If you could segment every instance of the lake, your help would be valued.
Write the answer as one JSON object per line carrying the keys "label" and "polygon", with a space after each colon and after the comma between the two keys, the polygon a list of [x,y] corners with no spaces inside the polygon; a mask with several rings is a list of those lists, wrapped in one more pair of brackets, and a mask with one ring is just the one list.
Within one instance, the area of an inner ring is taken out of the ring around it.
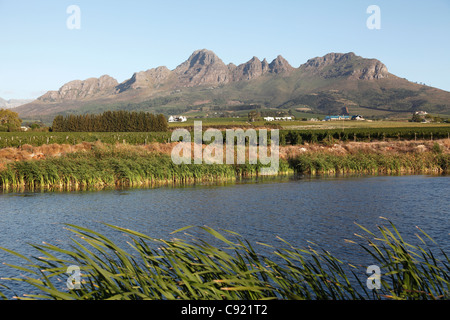
{"label": "lake", "polygon": [[[217,229],[223,228],[237,232],[252,243],[261,242],[281,246],[278,236],[298,247],[306,247],[309,241],[314,242],[346,262],[368,264],[374,263],[353,244],[346,243],[345,239],[356,240],[354,233],[363,233],[356,223],[376,231],[376,225],[387,223],[380,216],[387,218],[393,222],[407,241],[415,242],[416,225],[427,232],[446,252],[450,253],[450,208],[449,204],[450,176],[407,175],[403,176],[287,177],[232,181],[225,183],[188,185],[188,186],[96,191],[0,193],[0,246],[17,251],[28,256],[37,254],[27,243],[40,244],[44,241],[61,246],[67,245],[72,234],[63,227],[68,223],[90,228],[100,232],[120,243],[125,238],[101,223],[108,223],[138,231],[157,238],[170,239],[172,231],[188,225],[207,226]],[[0,264],[0,277],[18,276],[18,272]],[[0,251],[0,262],[18,263],[15,257]],[[258,250],[269,250],[263,246],[256,246]]]}

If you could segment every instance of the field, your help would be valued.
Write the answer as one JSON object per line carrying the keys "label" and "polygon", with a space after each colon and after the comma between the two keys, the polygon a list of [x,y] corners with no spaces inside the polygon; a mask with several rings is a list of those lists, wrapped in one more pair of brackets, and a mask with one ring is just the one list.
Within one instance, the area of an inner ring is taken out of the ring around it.
{"label": "field", "polygon": [[[344,122],[344,127],[339,127],[339,123],[331,122],[304,122],[296,121],[282,123],[273,123],[265,127],[263,123],[250,123],[241,119],[237,119],[233,122],[222,118],[217,119],[203,119],[202,126],[204,130],[211,127],[217,128],[221,130],[240,128],[247,129],[259,129],[264,127],[268,129],[278,128],[280,132],[280,145],[322,142],[343,141],[376,141],[393,139],[398,140],[429,140],[450,138],[450,124],[419,124],[404,122],[369,122],[359,125],[361,122],[351,121]],[[99,141],[110,144],[118,143],[135,144],[148,144],[154,142],[164,143],[171,141],[171,131],[166,132],[128,132],[122,133],[110,132],[0,132],[0,148],[13,147],[19,147],[25,145],[39,146],[45,144],[69,144],[73,145],[85,142],[94,142]],[[171,129],[180,128],[193,129],[193,119],[183,123],[170,123]]]}
{"label": "field", "polygon": [[145,144],[153,142],[169,142],[171,134],[168,132],[128,132],[124,133],[102,132],[9,132],[11,133],[3,132],[0,135],[0,148],[15,147],[26,145],[38,146],[46,144],[68,144],[73,145],[85,142],[92,142],[99,141],[112,144],[116,143],[137,144]]}
{"label": "field", "polygon": [[204,129],[212,127],[221,129],[234,128],[262,128],[286,130],[340,130],[344,132],[349,129],[359,129],[363,130],[370,129],[394,129],[403,130],[410,129],[420,132],[424,129],[429,130],[431,128],[449,133],[450,131],[450,124],[446,123],[420,123],[404,121],[394,121],[390,120],[378,121],[353,121],[349,120],[343,121],[304,121],[300,120],[284,121],[273,121],[269,122],[261,120],[250,122],[247,117],[233,118],[190,118],[185,122],[181,122],[169,123],[169,129],[182,128],[192,128],[194,125],[194,121],[201,121]]}
{"label": "field", "polygon": [[[274,121],[268,122],[262,119],[257,120],[250,122],[247,113],[233,113],[234,116],[220,117],[210,116],[206,117],[205,114],[184,114],[188,117],[186,122],[177,122],[169,123],[169,128],[180,127],[193,126],[194,121],[202,121],[204,126],[247,126],[251,127],[272,126],[278,126],[284,128],[293,128],[300,129],[307,128],[311,126],[324,129],[329,128],[378,128],[401,127],[450,127],[450,123],[424,123],[410,122],[404,119],[394,120],[376,120],[354,121],[349,120],[341,121],[310,121],[310,118],[323,119],[324,115],[300,112],[292,112],[296,119],[289,121]],[[302,119],[307,119],[306,121]]]}
{"label": "field", "polygon": [[316,128],[317,129],[337,129],[358,128],[418,128],[416,129],[423,128],[438,127],[450,129],[450,124],[444,123],[419,123],[404,121],[350,121],[300,121],[278,122],[277,124],[281,125],[283,128],[296,129]]}

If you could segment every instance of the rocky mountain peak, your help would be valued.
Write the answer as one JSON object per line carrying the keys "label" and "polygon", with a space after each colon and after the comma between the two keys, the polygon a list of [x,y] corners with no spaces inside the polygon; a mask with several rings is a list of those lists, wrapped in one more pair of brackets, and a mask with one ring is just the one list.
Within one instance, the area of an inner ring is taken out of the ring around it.
{"label": "rocky mountain peak", "polygon": [[380,79],[390,76],[386,66],[376,59],[365,59],[356,55],[352,52],[346,53],[329,53],[323,56],[310,59],[297,69],[291,66],[285,58],[279,55],[270,63],[265,59],[261,61],[258,57],[254,56],[248,61],[237,66],[232,63],[226,65],[212,50],[202,49],[193,52],[186,61],[177,66],[173,71],[165,67],[159,67],[134,73],[131,78],[119,84],[114,78],[104,75],[99,78],[91,78],[84,80],[76,80],[66,83],[57,91],[50,91],[37,99],[43,102],[56,102],[93,99],[113,96],[128,91],[139,90],[143,93],[132,93],[139,95],[145,94],[149,95],[162,90],[171,90],[184,87],[209,86],[213,87],[233,82],[248,81],[264,76],[290,76],[295,70],[323,78],[342,78],[366,80]]}
{"label": "rocky mountain peak", "polygon": [[[389,73],[385,65],[376,59],[369,59],[358,56],[354,53],[329,53],[321,57],[312,58],[297,68],[293,68],[281,55],[269,62],[265,59],[261,60],[255,56],[246,62],[238,65],[231,63],[226,65],[211,50],[201,49],[191,54],[188,59],[172,71],[164,66],[134,73],[130,78],[120,84],[112,77],[105,75],[98,78],[71,81],[65,84],[57,91],[50,91],[35,101],[17,107],[17,111],[22,118],[33,119],[39,117],[51,117],[68,111],[93,112],[122,104],[126,109],[128,103],[135,103],[143,109],[150,111],[175,108],[186,105],[186,110],[196,108],[202,104],[217,104],[224,108],[239,103],[247,104],[257,102],[268,107],[279,107],[286,108],[304,104],[319,113],[339,113],[343,105],[373,106],[381,111],[395,110],[403,112],[429,106],[429,110],[444,113],[449,111],[450,93],[437,89],[413,83]],[[238,82],[252,81],[250,85]],[[397,94],[398,89],[402,89],[402,95]]]}
{"label": "rocky mountain peak", "polygon": [[378,60],[374,59],[365,59],[356,55],[355,53],[351,52],[347,53],[329,53],[322,57],[311,58],[300,68],[313,73],[318,74],[325,78],[348,77],[364,80],[380,79],[388,77],[389,73],[386,66]]}
{"label": "rocky mountain peak", "polygon": [[255,56],[254,56],[247,62],[239,65],[232,70],[232,77],[233,81],[235,81],[250,80],[260,76],[266,71],[264,70],[263,69],[263,65],[261,61]]}
{"label": "rocky mountain peak", "polygon": [[164,66],[159,67],[155,68],[144,71],[134,73],[131,78],[123,82],[116,87],[116,92],[120,93],[129,89],[155,88],[162,84],[171,76],[172,72],[168,68]]}
{"label": "rocky mountain peak", "polygon": [[283,73],[289,73],[295,69],[290,65],[288,61],[280,55],[278,55],[277,58],[272,61],[269,65],[270,72],[278,74]]}
{"label": "rocky mountain peak", "polygon": [[55,102],[65,100],[74,100],[88,98],[94,96],[110,93],[111,89],[114,89],[118,84],[117,80],[113,78],[108,75],[104,75],[99,78],[91,78],[84,80],[74,80],[69,82],[65,84],[57,91],[50,91],[38,98],[38,100],[50,102]]}
{"label": "rocky mountain peak", "polygon": [[221,59],[217,57],[217,55],[212,51],[205,49],[197,50],[191,54],[191,56],[184,62],[178,66],[175,70],[178,73],[184,73],[192,69],[200,68],[205,67],[216,64],[221,66],[225,65]]}
{"label": "rocky mountain peak", "polygon": [[280,55],[269,64],[266,59],[262,61],[255,56],[247,62],[240,65],[236,67],[232,71],[232,75],[233,81],[251,80],[261,76],[268,73],[273,73],[277,74],[288,73],[295,69]]}
{"label": "rocky mountain peak", "polygon": [[355,69],[352,75],[354,77],[364,80],[369,80],[386,78],[390,75],[389,74],[387,67],[382,63],[378,60],[374,59],[370,59],[366,65],[358,69]]}
{"label": "rocky mountain peak", "polygon": [[179,65],[174,71],[178,76],[180,86],[192,86],[208,84],[214,84],[227,83],[229,80],[229,75],[228,68],[221,59],[217,57],[215,53],[209,50],[203,49],[194,52],[188,59],[188,60]]}
{"label": "rocky mountain peak", "polygon": [[343,62],[347,62],[351,60],[357,56],[352,52],[348,52],[350,53],[329,53],[322,57],[318,57],[314,58],[308,60],[305,64],[306,67],[321,68],[323,68],[330,65]]}

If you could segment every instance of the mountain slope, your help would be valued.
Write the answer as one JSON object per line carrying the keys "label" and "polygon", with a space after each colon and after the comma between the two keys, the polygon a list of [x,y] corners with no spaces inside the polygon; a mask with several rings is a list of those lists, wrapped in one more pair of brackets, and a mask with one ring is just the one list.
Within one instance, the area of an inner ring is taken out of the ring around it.
{"label": "mountain slope", "polygon": [[310,108],[314,112],[325,114],[340,112],[344,106],[357,109],[377,110],[382,113],[409,112],[425,108],[428,112],[450,113],[450,93],[442,90],[410,82],[391,74],[383,63],[375,59],[367,59],[351,53],[330,53],[322,57],[312,58],[297,68],[293,67],[280,55],[269,64],[266,59],[261,60],[255,57],[237,66],[231,63],[227,65],[212,51],[204,49],[195,51],[187,60],[171,70],[163,66],[134,73],[131,78],[121,83],[107,75],[82,81],[76,80],[63,85],[58,91],[50,91],[29,104],[16,108],[22,118],[40,117],[50,119],[57,114],[99,112],[107,110],[122,109],[169,113],[186,111],[201,106],[209,107],[214,106],[223,107],[250,104],[256,104],[270,108],[295,108],[301,106]]}

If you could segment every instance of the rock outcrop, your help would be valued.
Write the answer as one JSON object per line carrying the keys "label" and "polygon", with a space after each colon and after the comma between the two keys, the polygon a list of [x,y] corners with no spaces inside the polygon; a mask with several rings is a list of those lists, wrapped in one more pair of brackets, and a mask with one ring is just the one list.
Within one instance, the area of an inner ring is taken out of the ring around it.
{"label": "rock outcrop", "polygon": [[50,91],[37,99],[45,102],[57,102],[65,100],[73,100],[89,98],[96,97],[100,95],[107,95],[111,93],[118,84],[117,80],[107,75],[104,75],[99,78],[91,78],[84,80],[76,80],[69,82],[65,84],[57,91]]}
{"label": "rock outcrop", "polygon": [[155,88],[157,88],[168,80],[173,73],[167,67],[163,66],[136,73],[135,72],[131,78],[123,82],[116,87],[116,93],[120,93],[126,91],[130,89]]}
{"label": "rock outcrop", "polygon": [[218,85],[232,82],[255,79],[267,73],[287,74],[295,69],[281,56],[279,56],[269,64],[266,59],[262,61],[255,57],[244,63],[237,66],[233,64],[225,65],[223,61],[220,59],[211,51],[205,49],[195,51],[189,58],[189,59],[177,67],[174,71],[178,76],[178,86],[184,86],[188,87],[200,85]]}
{"label": "rock outcrop", "polygon": [[228,67],[224,64],[222,60],[216,56],[214,52],[204,49],[195,51],[189,58],[188,60],[178,66],[174,71],[178,77],[177,86],[183,87],[189,87],[203,85],[213,85],[224,84],[230,82],[230,75]]}
{"label": "rock outcrop", "polygon": [[389,73],[386,66],[378,60],[374,59],[365,59],[356,55],[352,52],[343,54],[341,53],[329,53],[322,57],[310,59],[303,65],[301,67],[306,71],[319,74],[325,78],[349,77],[357,79],[366,80],[380,79],[388,77]]}
{"label": "rock outcrop", "polygon": [[360,79],[368,80],[377,79],[387,78],[389,73],[386,66],[378,60],[372,59],[368,64],[367,66],[359,69],[355,69],[351,75]]}
{"label": "rock outcrop", "polygon": [[289,74],[293,71],[296,70],[288,63],[289,62],[285,59],[280,55],[269,64],[269,72],[277,74]]}

